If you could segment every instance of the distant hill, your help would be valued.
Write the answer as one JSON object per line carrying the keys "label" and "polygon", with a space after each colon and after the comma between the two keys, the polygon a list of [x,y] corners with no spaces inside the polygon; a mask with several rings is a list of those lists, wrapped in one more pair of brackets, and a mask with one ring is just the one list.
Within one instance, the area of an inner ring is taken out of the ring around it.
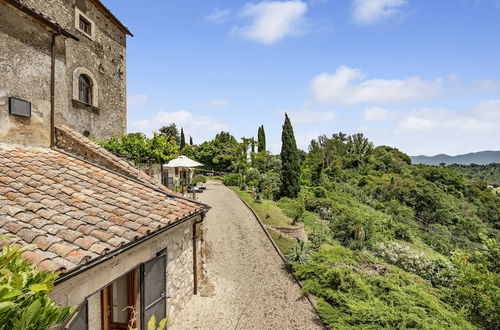
{"label": "distant hill", "polygon": [[441,154],[433,156],[411,156],[412,162],[413,164],[417,164],[438,165],[442,163],[449,164],[463,164],[461,165],[475,164],[484,165],[492,163],[500,163],[500,151],[483,151],[481,152],[477,152],[454,156],[450,156],[445,154]]}

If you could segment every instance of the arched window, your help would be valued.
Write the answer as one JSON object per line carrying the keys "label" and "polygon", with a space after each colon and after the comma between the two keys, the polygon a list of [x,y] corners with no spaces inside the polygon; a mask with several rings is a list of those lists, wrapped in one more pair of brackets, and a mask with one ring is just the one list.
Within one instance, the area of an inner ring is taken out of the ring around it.
{"label": "arched window", "polygon": [[90,77],[82,73],[79,77],[78,81],[79,93],[79,101],[83,102],[87,104],[92,104],[92,88],[93,86],[92,81]]}

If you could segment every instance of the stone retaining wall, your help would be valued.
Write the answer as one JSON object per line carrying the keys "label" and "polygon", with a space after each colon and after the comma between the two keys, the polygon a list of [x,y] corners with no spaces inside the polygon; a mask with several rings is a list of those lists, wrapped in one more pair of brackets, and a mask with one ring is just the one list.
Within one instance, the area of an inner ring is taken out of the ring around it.
{"label": "stone retaining wall", "polygon": [[304,241],[307,241],[307,235],[304,228],[304,223],[299,223],[297,226],[293,227],[286,227],[270,226],[266,226],[290,238],[294,239],[298,237],[299,238]]}

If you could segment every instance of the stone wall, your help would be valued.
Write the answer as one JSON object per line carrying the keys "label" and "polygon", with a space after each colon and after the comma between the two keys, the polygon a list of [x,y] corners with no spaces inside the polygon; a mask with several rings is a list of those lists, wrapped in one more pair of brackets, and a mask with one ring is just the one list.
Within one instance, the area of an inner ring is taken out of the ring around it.
{"label": "stone wall", "polygon": [[[98,323],[100,310],[96,304],[100,304],[100,290],[116,279],[135,269],[145,262],[155,257],[158,252],[166,249],[167,257],[167,283],[166,287],[167,293],[167,316],[170,322],[174,322],[176,313],[183,308],[194,292],[193,257],[193,224],[201,219],[201,215],[179,225],[124,252],[113,258],[91,268],[61,283],[57,284],[51,296],[58,304],[67,305],[78,305],[88,298],[89,308],[89,321],[94,325]],[[203,240],[201,225],[197,224],[197,249],[200,254]],[[202,257],[198,255],[198,281],[200,283],[203,271]],[[139,302],[141,297],[138,296],[136,308],[140,310]],[[92,329],[100,329],[100,326]]]}
{"label": "stone wall", "polygon": [[[12,8],[0,2],[0,132],[0,142],[25,145],[50,146],[50,88],[51,66],[51,49],[52,39],[51,34],[38,24],[22,16]],[[56,73],[55,78],[60,84],[55,100],[55,107],[63,109],[68,107],[68,101],[66,95],[65,43],[63,37],[58,37],[56,45]],[[9,114],[9,97],[14,97],[31,102],[31,118],[26,118]]]}
{"label": "stone wall", "polygon": [[[63,124],[100,139],[108,138],[126,132],[126,34],[112,22],[89,0],[17,0],[22,4],[61,26],[81,40],[57,38],[57,51],[55,93],[55,124]],[[0,142],[14,143],[27,145],[48,146],[50,139],[50,108],[51,34],[41,25],[22,15],[16,10],[0,2],[0,74],[2,78],[0,82]],[[90,106],[76,100],[78,72],[86,72],[92,79],[97,92],[96,102]],[[16,97],[32,102],[32,118],[25,118],[8,115],[8,97]],[[94,34],[91,39],[75,27],[75,16],[76,8],[87,16],[94,24]]]}
{"label": "stone wall", "polygon": [[143,171],[152,178],[156,182],[160,184],[162,184],[162,165],[158,163],[153,163],[155,164],[147,165],[142,165],[140,169]]}
{"label": "stone wall", "polygon": [[269,230],[270,229],[280,233],[290,238],[296,239],[297,237],[304,241],[307,241],[307,235],[305,231],[305,228],[304,223],[299,223],[297,226],[293,227],[285,227],[271,226],[267,226]]}

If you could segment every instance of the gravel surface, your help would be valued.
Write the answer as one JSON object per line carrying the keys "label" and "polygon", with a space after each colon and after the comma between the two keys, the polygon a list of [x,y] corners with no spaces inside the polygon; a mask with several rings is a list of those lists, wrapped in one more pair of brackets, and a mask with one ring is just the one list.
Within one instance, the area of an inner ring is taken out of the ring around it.
{"label": "gravel surface", "polygon": [[282,261],[252,214],[236,195],[221,183],[216,181],[209,181],[205,192],[197,195],[199,200],[212,206],[205,220],[206,239],[211,251],[208,255],[206,266],[210,285],[204,285],[202,294],[192,297],[185,308],[176,316],[173,324],[169,329],[323,329],[309,301],[300,292],[299,286],[283,268]]}

